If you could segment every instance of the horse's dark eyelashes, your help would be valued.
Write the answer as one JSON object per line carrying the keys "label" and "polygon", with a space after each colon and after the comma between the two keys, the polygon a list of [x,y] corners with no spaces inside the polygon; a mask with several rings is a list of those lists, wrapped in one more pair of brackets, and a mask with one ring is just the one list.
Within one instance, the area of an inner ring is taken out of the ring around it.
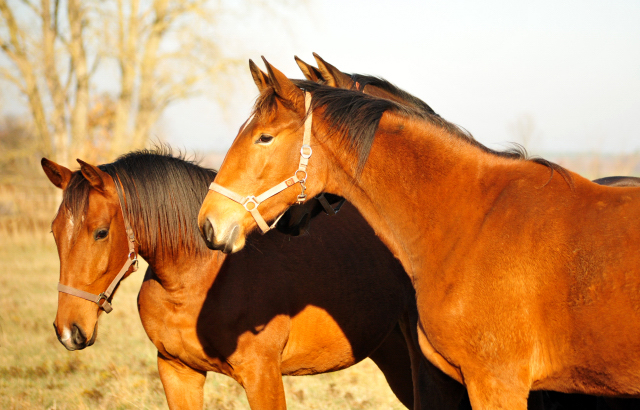
{"label": "horse's dark eyelashes", "polygon": [[99,228],[101,229],[97,229],[94,233],[94,238],[96,241],[105,239],[108,235],[109,230],[105,228]]}
{"label": "horse's dark eyelashes", "polygon": [[270,135],[266,134],[261,134],[259,138],[254,142],[257,144],[267,144],[272,141],[274,137]]}

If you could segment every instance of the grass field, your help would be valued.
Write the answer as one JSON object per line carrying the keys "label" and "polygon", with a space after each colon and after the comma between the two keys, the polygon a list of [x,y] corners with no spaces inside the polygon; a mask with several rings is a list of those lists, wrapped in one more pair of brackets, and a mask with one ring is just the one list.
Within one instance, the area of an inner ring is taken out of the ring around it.
{"label": "grass field", "polygon": [[[114,311],[108,315],[102,315],[97,342],[83,351],[68,352],[57,340],[52,325],[56,312],[59,263],[52,237],[33,241],[23,237],[18,241],[2,239],[0,243],[0,409],[159,409],[168,408],[156,366],[156,351],[143,330],[136,307],[136,297],[146,265],[141,265],[141,269],[124,282],[114,299]],[[394,396],[377,367],[368,359],[358,365],[343,371],[323,375],[284,378],[288,407],[294,409],[399,409],[404,408]],[[211,409],[248,409],[243,388],[227,376],[209,373],[205,389],[205,407]]]}

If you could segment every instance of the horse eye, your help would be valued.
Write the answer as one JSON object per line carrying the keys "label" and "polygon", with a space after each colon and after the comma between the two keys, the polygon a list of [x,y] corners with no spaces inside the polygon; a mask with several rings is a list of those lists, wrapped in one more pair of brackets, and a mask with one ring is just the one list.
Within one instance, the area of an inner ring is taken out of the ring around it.
{"label": "horse eye", "polygon": [[94,234],[94,238],[96,241],[101,240],[106,238],[108,234],[108,229],[98,229]]}
{"label": "horse eye", "polygon": [[256,142],[256,144],[266,144],[272,141],[274,137],[270,135],[262,134],[258,139]]}

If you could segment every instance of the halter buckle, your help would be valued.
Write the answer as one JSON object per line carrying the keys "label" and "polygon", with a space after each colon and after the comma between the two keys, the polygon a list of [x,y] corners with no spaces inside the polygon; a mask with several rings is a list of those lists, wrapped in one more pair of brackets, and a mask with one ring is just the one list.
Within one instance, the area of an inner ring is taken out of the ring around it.
{"label": "halter buckle", "polygon": [[133,266],[132,272],[136,272],[138,269],[138,262],[137,255],[135,252],[135,250],[131,250],[128,255],[128,259],[132,261],[131,264],[132,268]]}
{"label": "halter buckle", "polygon": [[[111,305],[108,301],[108,297],[103,292],[98,295],[98,299],[99,298],[96,302],[96,304],[108,314],[109,313],[113,310],[112,306]],[[105,301],[101,304],[100,302],[101,300]]]}

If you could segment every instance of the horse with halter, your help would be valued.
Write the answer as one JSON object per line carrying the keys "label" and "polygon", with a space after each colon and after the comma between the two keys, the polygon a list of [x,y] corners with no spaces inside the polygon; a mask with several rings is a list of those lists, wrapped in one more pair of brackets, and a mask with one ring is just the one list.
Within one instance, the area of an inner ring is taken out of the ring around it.
{"label": "horse with halter", "polygon": [[[370,95],[388,99],[403,104],[432,115],[439,116],[430,106],[423,101],[379,77],[353,73],[348,75],[327,62],[315,53],[312,53],[319,67],[315,67],[294,56],[295,60],[307,80],[339,88],[357,90]],[[640,407],[640,402],[636,399],[627,399],[607,398],[576,394],[563,394],[555,392],[530,392],[528,409],[541,407],[558,410],[569,409],[584,410],[588,409],[599,410],[613,409],[618,410],[630,410]],[[278,229],[291,235],[299,235],[303,229],[307,230],[311,219],[324,212],[330,215],[335,214],[335,210],[331,204],[337,203],[337,210],[345,202],[344,198],[330,194],[322,194],[319,199],[314,198],[301,205],[292,205],[278,223]],[[627,176],[611,176],[597,179],[593,181],[598,184],[616,187],[640,187],[640,178]],[[261,71],[250,59],[250,71],[260,91],[264,88],[268,80],[268,75]],[[466,407],[468,399],[464,398],[462,407]],[[473,137],[468,133],[469,138]]]}
{"label": "horse with halter", "polygon": [[[202,408],[205,372],[212,371],[231,376],[245,388],[251,409],[282,409],[286,407],[281,375],[316,374],[345,368],[369,356],[383,372],[395,395],[408,407],[457,410],[461,387],[452,386],[456,393],[448,392],[448,377],[422,359],[415,334],[416,313],[413,288],[399,263],[376,237],[371,229],[354,208],[346,204],[338,217],[329,218],[310,235],[292,240],[276,232],[250,238],[251,244],[245,252],[229,256],[206,248],[197,227],[197,212],[215,172],[161,151],[129,153],[111,164],[96,166],[80,161],[80,171],[73,171],[43,158],[42,167],[53,184],[63,190],[63,201],[52,225],[61,263],[58,308],[54,325],[59,341],[69,350],[82,349],[95,343],[99,317],[109,310],[118,284],[131,273],[138,254],[150,263],[138,296],[139,313],[146,332],[158,350],[158,368],[170,408]],[[417,380],[414,404],[413,377]]]}
{"label": "horse with halter", "polygon": [[[273,220],[294,202],[303,202],[307,196],[327,192],[342,196],[355,205],[403,265],[415,288],[419,313],[419,334],[421,350],[432,363],[467,387],[473,409],[526,409],[529,390],[550,390],[612,396],[640,396],[640,359],[635,354],[640,346],[640,252],[636,249],[640,236],[640,188],[602,187],[545,160],[525,160],[517,155],[495,152],[462,135],[443,119],[382,99],[308,82],[295,84],[267,63],[272,86],[263,91],[254,109],[254,115],[235,140],[199,213],[199,226],[213,247],[236,252],[244,247],[246,234],[256,226],[255,214],[265,221]],[[251,211],[229,199],[228,193],[248,204]],[[255,194],[270,191],[269,196]]]}

